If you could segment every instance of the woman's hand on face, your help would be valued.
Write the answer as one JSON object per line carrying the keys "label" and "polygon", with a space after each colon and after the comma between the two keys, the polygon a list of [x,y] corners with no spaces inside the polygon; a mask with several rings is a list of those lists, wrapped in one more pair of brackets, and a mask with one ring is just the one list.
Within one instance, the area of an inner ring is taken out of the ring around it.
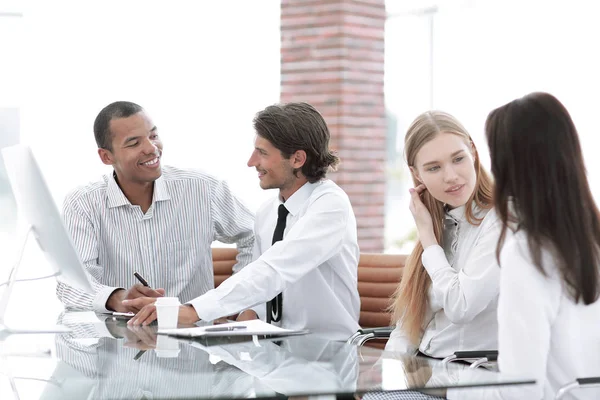
{"label": "woman's hand on face", "polygon": [[411,197],[409,208],[412,214],[416,224],[419,238],[424,249],[425,248],[433,244],[437,244],[433,229],[433,224],[430,212],[423,203],[420,196],[426,189],[425,185],[421,184],[414,188],[410,188],[409,190]]}

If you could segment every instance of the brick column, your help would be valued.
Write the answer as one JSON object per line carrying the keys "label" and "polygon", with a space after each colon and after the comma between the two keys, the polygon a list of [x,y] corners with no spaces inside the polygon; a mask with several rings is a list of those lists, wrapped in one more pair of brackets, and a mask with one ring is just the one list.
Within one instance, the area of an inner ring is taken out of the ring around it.
{"label": "brick column", "polygon": [[337,151],[342,161],[338,172],[329,176],[349,194],[357,218],[359,243],[362,252],[383,252],[385,183],[386,127],[383,86],[384,76],[384,41],[385,9],[384,0],[281,0],[281,102],[304,101],[316,107],[325,117],[332,134],[332,148]]}

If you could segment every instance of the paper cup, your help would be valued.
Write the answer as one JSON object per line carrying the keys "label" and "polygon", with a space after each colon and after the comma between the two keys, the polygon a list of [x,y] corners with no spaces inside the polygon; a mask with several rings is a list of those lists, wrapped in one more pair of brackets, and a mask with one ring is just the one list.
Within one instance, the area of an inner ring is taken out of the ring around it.
{"label": "paper cup", "polygon": [[159,328],[176,328],[177,326],[179,310],[180,303],[177,297],[162,297],[156,299],[155,305],[157,310],[157,314],[158,324]]}
{"label": "paper cup", "polygon": [[177,357],[180,351],[179,346],[179,341],[175,339],[162,335],[157,335],[157,341],[155,351],[157,357],[162,358],[172,358]]}

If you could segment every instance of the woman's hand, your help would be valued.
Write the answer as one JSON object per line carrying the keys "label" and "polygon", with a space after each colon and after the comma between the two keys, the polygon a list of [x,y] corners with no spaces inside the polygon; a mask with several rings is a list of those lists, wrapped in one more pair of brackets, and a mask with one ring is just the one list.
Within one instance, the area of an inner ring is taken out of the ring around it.
{"label": "woman's hand", "polygon": [[438,244],[434,234],[432,218],[430,213],[423,203],[420,197],[421,195],[426,189],[425,185],[421,184],[415,188],[410,188],[409,190],[411,197],[409,208],[412,214],[416,224],[419,239],[424,249],[434,244]]}

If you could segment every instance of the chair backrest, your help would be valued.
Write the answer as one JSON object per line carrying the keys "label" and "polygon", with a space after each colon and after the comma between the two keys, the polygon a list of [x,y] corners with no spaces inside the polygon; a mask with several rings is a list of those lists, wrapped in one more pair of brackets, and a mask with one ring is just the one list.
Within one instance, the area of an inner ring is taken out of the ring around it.
{"label": "chair backrest", "polygon": [[236,248],[212,248],[213,267],[214,273],[214,284],[215,288],[219,286],[225,279],[232,275],[232,267],[237,263],[236,257],[238,252]]}
{"label": "chair backrest", "polygon": [[386,310],[390,303],[390,299],[398,285],[400,281],[406,260],[406,255],[393,254],[361,253],[358,268],[358,289],[361,301],[361,308],[359,324],[362,328],[367,328],[388,326],[392,325],[390,320],[391,316]]}

